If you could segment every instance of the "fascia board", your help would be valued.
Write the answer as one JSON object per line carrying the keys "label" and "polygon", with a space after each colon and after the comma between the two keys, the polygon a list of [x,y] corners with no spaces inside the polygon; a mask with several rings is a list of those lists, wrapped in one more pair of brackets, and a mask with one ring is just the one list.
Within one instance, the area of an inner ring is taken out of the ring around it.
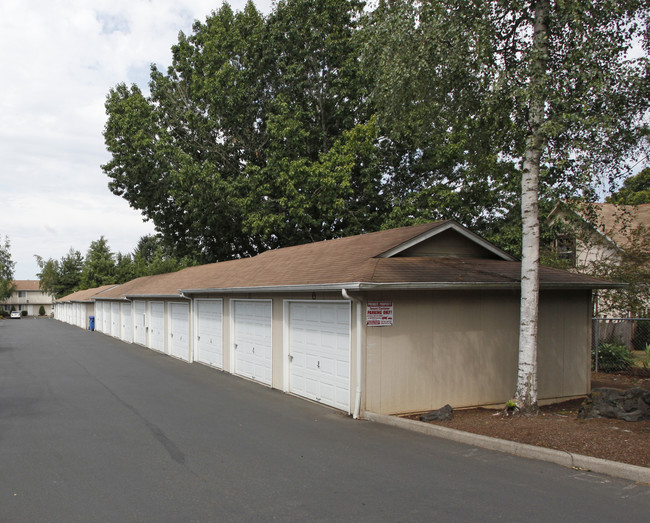
{"label": "fascia board", "polygon": [[282,292],[305,292],[328,291],[339,291],[343,288],[350,290],[358,290],[361,284],[357,282],[348,282],[346,283],[318,284],[308,285],[290,285],[272,286],[250,287],[214,288],[188,289],[181,289],[180,293],[184,295],[201,294],[228,293],[250,293],[255,292],[259,293]]}
{"label": "fascia board", "polygon": [[176,294],[143,294],[125,295],[125,299],[130,301],[136,299],[140,300],[141,299],[176,299],[183,298],[182,293]]}

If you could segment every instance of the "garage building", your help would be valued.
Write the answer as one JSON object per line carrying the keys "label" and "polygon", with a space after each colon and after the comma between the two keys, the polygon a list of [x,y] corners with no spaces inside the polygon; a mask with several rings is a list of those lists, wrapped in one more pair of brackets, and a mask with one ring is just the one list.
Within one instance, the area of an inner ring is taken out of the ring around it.
{"label": "garage building", "polygon": [[[366,411],[388,414],[430,410],[449,403],[453,408],[504,403],[514,395],[517,372],[520,262],[454,221],[442,221],[263,252],[255,257],[188,268],[174,273],[140,278],[95,295],[95,310],[102,310],[102,332],[188,362],[197,362],[360,416]],[[610,282],[548,268],[541,268],[538,371],[538,393],[541,401],[556,401],[589,393],[592,290],[616,286]],[[118,317],[122,320],[118,329],[105,321],[107,314]]]}

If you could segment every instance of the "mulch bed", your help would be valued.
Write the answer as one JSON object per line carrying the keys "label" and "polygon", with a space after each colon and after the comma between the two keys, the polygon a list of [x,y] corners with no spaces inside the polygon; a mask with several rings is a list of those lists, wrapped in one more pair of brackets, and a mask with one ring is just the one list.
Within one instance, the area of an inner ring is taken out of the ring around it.
{"label": "mulch bed", "polygon": [[[605,419],[582,420],[577,418],[578,410],[583,400],[577,399],[553,405],[541,407],[539,416],[505,416],[502,411],[482,408],[455,410],[453,420],[430,422],[441,426],[502,439],[641,466],[650,467],[650,420],[638,422],[626,422],[621,420]],[[611,387],[625,389],[637,386],[650,390],[650,379],[640,378],[623,374],[592,373],[592,388],[603,387]],[[417,413],[403,417],[418,420]]]}

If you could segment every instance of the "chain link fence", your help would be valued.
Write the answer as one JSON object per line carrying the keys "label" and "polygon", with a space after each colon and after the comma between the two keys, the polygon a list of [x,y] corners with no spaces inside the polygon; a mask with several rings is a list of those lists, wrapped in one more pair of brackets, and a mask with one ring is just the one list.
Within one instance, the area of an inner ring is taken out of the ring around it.
{"label": "chain link fence", "polygon": [[594,370],[598,371],[599,367],[598,350],[601,343],[616,343],[624,346],[630,351],[645,351],[646,347],[650,346],[650,318],[593,318],[593,330],[592,337],[594,360]]}

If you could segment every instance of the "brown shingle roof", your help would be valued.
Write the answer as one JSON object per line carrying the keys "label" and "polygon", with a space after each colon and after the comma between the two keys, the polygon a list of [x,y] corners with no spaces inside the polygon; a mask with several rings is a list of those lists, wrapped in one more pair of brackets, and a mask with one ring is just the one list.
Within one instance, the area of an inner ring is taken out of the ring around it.
{"label": "brown shingle roof", "polygon": [[13,283],[16,287],[16,290],[23,291],[40,291],[39,280],[14,280]]}
{"label": "brown shingle roof", "polygon": [[[180,291],[217,290],[269,290],[282,288],[367,287],[386,284],[411,286],[492,286],[519,287],[520,262],[495,259],[474,259],[415,257],[379,257],[384,253],[429,233],[447,222],[430,223],[268,251],[254,257],[187,268],[177,272],[140,278],[108,290],[95,298],[108,299],[147,296],[178,296]],[[541,268],[541,283],[543,287],[598,288],[612,286],[611,282],[558,270]]]}
{"label": "brown shingle roof", "polygon": [[81,301],[89,301],[93,299],[97,296],[110,289],[116,287],[116,285],[107,285],[95,288],[77,291],[59,299],[58,302]]}

